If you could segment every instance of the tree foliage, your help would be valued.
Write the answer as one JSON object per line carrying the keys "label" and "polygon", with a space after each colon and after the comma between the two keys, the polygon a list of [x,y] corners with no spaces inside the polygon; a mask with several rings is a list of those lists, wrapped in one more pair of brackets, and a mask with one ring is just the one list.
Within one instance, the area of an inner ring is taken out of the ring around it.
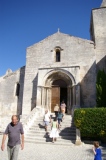
{"label": "tree foliage", "polygon": [[106,74],[104,70],[99,70],[97,76],[96,88],[96,92],[97,96],[96,94],[97,100],[96,98],[97,106],[98,107],[106,107]]}

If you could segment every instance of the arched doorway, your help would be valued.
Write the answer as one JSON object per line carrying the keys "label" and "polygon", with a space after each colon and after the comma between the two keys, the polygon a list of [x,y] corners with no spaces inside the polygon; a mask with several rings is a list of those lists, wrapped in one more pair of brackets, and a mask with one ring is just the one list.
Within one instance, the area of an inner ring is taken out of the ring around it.
{"label": "arched doorway", "polygon": [[[39,70],[38,82],[37,91],[37,106],[42,108],[47,109],[51,112],[53,112],[54,108],[57,102],[59,105],[64,98],[64,100],[67,106],[67,113],[70,114],[71,114],[72,108],[76,106],[80,106],[80,87],[78,83],[78,81],[76,85],[76,81],[73,75],[68,70],[70,69],[64,70],[66,69],[60,69],[56,68],[52,69],[43,69]],[[73,73],[73,68],[72,71]]]}
{"label": "arched doorway", "polygon": [[71,107],[74,103],[73,99],[74,101],[75,99],[75,93],[73,97],[73,83],[71,79],[68,75],[61,71],[53,71],[55,72],[51,72],[53,73],[49,75],[46,80],[45,85],[46,86],[50,89],[49,92],[49,99],[48,101],[50,102],[49,109],[51,112],[54,112],[54,108],[56,104],[59,104],[60,105],[62,101],[63,99],[66,104],[67,108],[66,107],[66,112],[70,113],[69,112],[70,109],[71,111]]}

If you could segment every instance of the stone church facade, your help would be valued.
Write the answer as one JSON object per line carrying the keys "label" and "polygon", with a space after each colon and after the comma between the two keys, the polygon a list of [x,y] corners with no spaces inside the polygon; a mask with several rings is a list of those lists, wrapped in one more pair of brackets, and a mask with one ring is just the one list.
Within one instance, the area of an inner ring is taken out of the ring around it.
{"label": "stone church facade", "polygon": [[71,114],[73,107],[94,107],[96,104],[96,77],[98,69],[106,69],[106,33],[106,0],[103,1],[100,8],[92,9],[91,16],[90,30],[91,40],[87,40],[62,33],[58,30],[58,32],[31,46],[27,48],[26,57],[26,66],[22,67],[13,73],[9,68],[4,76],[0,77],[0,117],[14,114],[24,115],[28,115],[33,108],[40,107],[45,109],[49,109],[51,113],[56,103],[60,104],[63,99],[67,106],[67,113]]}

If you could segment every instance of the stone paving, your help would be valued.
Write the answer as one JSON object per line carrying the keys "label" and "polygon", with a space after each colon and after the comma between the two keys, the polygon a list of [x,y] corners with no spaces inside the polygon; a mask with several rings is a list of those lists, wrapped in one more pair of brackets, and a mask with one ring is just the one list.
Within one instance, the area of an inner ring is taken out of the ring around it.
{"label": "stone paving", "polygon": [[[74,146],[76,145],[70,146],[63,146],[57,145],[50,143],[52,144],[39,144],[25,143],[25,147],[23,151],[20,150],[18,160],[69,160],[93,160],[94,158],[92,151],[92,145],[89,145],[85,144],[81,146]],[[7,151],[5,147],[5,151],[2,152],[0,149],[0,160],[8,160],[7,157]],[[101,147],[102,150],[103,160],[106,160],[106,149],[105,147]],[[0,144],[1,146],[1,141],[2,137],[0,134]]]}

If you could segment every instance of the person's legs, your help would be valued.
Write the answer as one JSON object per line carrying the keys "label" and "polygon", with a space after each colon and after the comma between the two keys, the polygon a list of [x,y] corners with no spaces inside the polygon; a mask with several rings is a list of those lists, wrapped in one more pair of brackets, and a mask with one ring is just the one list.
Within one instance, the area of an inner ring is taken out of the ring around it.
{"label": "person's legs", "polygon": [[58,111],[56,111],[56,115],[55,113],[56,119],[58,116]]}
{"label": "person's legs", "polygon": [[18,152],[19,152],[20,145],[15,145],[17,146],[11,147],[7,146],[8,156],[8,160],[17,160],[18,156]]}
{"label": "person's legs", "polygon": [[56,110],[55,112],[55,118],[56,116]]}
{"label": "person's legs", "polygon": [[8,160],[12,160],[13,151],[13,147],[11,147],[7,146],[8,158]]}
{"label": "person's legs", "polygon": [[65,115],[65,110],[63,108],[62,112],[63,116],[63,120]]}
{"label": "person's legs", "polygon": [[54,144],[54,138],[53,136],[52,141]]}
{"label": "person's legs", "polygon": [[47,127],[45,123],[45,131],[47,131]]}
{"label": "person's legs", "polygon": [[58,119],[58,129],[60,129],[60,127],[61,119]]}
{"label": "person's legs", "polygon": [[10,160],[17,160],[19,151],[20,145],[15,145],[17,146],[14,146],[12,159]]}
{"label": "person's legs", "polygon": [[45,121],[45,130],[47,133],[47,129],[49,122]]}

